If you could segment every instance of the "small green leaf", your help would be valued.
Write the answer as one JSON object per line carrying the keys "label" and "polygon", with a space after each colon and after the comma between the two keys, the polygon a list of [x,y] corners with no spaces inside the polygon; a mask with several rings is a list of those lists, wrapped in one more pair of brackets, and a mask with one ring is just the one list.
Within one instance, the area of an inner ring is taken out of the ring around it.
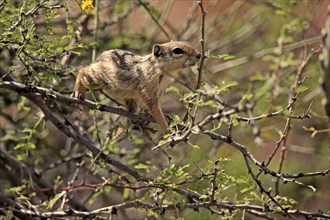
{"label": "small green leaf", "polygon": [[81,54],[80,52],[74,51],[69,51],[72,53],[78,56],[82,55]]}
{"label": "small green leaf", "polygon": [[302,85],[298,87],[295,89],[296,94],[297,93],[301,93],[309,89],[309,87],[305,85]]}
{"label": "small green leaf", "polygon": [[8,31],[6,31],[1,34],[2,36],[6,35],[10,35],[14,32]]}
{"label": "small green leaf", "polygon": [[[14,150],[22,150],[27,151],[31,149],[35,149],[35,147],[36,147],[34,143],[29,142],[27,143],[21,143],[17,144],[14,148]],[[23,160],[27,155],[27,153],[23,154],[21,154],[17,155],[17,159],[19,160]]]}
{"label": "small green leaf", "polygon": [[130,189],[126,188],[123,190],[123,198],[126,199],[129,197],[129,190]]}
{"label": "small green leaf", "polygon": [[27,155],[25,154],[18,154],[16,157],[17,160],[21,161],[25,159]]}
{"label": "small green leaf", "polygon": [[234,126],[238,126],[239,125],[239,121],[237,119],[237,115],[232,115],[231,118],[231,122],[233,125]]}
{"label": "small green leaf", "polygon": [[206,54],[206,56],[210,59],[219,59],[228,60],[236,58],[236,56],[227,54],[223,54],[213,55],[210,53],[213,51],[209,50],[208,50]]}
{"label": "small green leaf", "polygon": [[28,112],[32,109],[30,107],[26,107],[25,104],[26,97],[25,99],[25,97],[21,97],[21,101],[17,104],[17,108],[20,110],[22,110],[26,112]]}
{"label": "small green leaf", "polygon": [[245,179],[239,178],[236,180],[236,183],[240,184],[244,184],[242,183],[246,184],[247,182]]}
{"label": "small green leaf", "polygon": [[251,190],[250,188],[246,187],[244,188],[241,190],[240,189],[240,193],[244,193]]}
{"label": "small green leaf", "polygon": [[134,166],[135,169],[147,169],[150,167],[144,164],[140,163]]}
{"label": "small green leaf", "polygon": [[67,192],[63,191],[62,192],[55,195],[53,199],[50,200],[47,206],[48,209],[51,209],[60,198],[65,195],[65,193]]}
{"label": "small green leaf", "polygon": [[177,87],[171,86],[170,86],[166,88],[165,91],[166,92],[174,92],[181,95],[180,91]]}
{"label": "small green leaf", "polygon": [[286,15],[286,12],[282,10],[277,10],[276,9],[275,14],[280,15]]}
{"label": "small green leaf", "polygon": [[144,140],[141,138],[136,138],[132,141],[137,145],[140,145],[144,143]]}
{"label": "small green leaf", "polygon": [[199,150],[201,148],[197,145],[192,145],[193,148]]}
{"label": "small green leaf", "polygon": [[202,195],[198,198],[200,199],[204,200],[202,199],[207,199],[209,197],[206,195]]}

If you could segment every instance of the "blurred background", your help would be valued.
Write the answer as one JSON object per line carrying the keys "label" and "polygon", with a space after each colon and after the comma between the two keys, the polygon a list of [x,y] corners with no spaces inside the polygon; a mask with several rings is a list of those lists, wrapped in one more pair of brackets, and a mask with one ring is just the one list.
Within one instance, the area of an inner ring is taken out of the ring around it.
{"label": "blurred background", "polygon": [[[260,162],[267,161],[278,144],[279,148],[269,165],[270,169],[283,173],[308,173],[329,169],[330,155],[329,122],[324,109],[325,96],[320,85],[323,74],[318,58],[321,46],[321,29],[324,28],[329,4],[329,0],[289,0],[285,1],[225,0],[204,0],[205,20],[205,49],[208,56],[203,67],[203,92],[209,92],[216,88],[227,88],[216,94],[227,104],[241,110],[234,116],[252,118],[281,110],[290,105],[292,94],[301,93],[290,110],[283,111],[283,115],[303,116],[306,112],[311,118],[291,119],[280,114],[272,117],[247,121],[238,121],[232,128],[232,139],[247,147],[248,151]],[[196,1],[185,0],[167,1],[163,0],[155,1],[100,0],[93,3],[94,9],[82,11],[80,1],[55,1],[62,7],[44,8],[21,24],[22,30],[26,29],[39,37],[25,47],[32,56],[13,54],[12,49],[23,37],[8,37],[13,47],[1,47],[0,64],[20,82],[27,82],[68,94],[73,90],[76,69],[91,63],[93,54],[99,55],[102,51],[117,48],[125,49],[141,55],[150,53],[154,44],[175,40],[189,41],[201,50],[201,11]],[[174,164],[176,168],[189,165],[183,170],[196,179],[185,188],[204,194],[211,188],[208,180],[196,181],[201,169],[211,170],[210,161],[221,160],[220,166],[225,174],[219,180],[220,190],[216,198],[220,201],[230,201],[236,203],[250,202],[261,206],[268,199],[253,193],[259,190],[249,175],[241,153],[226,143],[214,140],[203,134],[193,134],[187,143],[181,142],[174,147],[151,151],[161,137],[158,133],[146,135],[139,131],[127,131],[126,119],[117,115],[69,106],[64,103],[56,103],[54,109],[71,120],[105,152],[148,176],[167,179],[169,173],[163,172]],[[100,162],[95,163],[84,148],[79,146],[50,124],[43,121],[38,108],[15,93],[0,88],[1,113],[0,118],[0,144],[2,151],[2,165],[6,160],[4,151],[17,158],[21,155],[20,162],[36,172],[52,185],[66,186],[76,169],[80,171],[75,183],[85,178],[86,182],[98,183],[105,179],[115,182],[120,181],[120,174],[109,172],[109,165]],[[301,178],[299,182],[316,187],[316,193],[307,187],[292,183],[284,183],[262,173],[259,177],[265,187],[287,198],[293,209],[313,211],[330,211],[330,175]],[[99,191],[89,190],[70,192],[71,203],[67,204],[77,209],[94,209],[136,199],[151,201],[155,192],[151,189],[137,193],[124,189],[105,187]],[[186,113],[186,96],[190,91],[183,85],[173,81],[164,97],[162,105],[165,113],[180,122]],[[9,166],[0,166],[0,182],[2,190],[23,185],[26,176],[13,174],[20,172]],[[206,209],[194,210],[184,209],[178,217],[175,211],[165,213],[165,219],[182,217],[188,219],[219,219]],[[174,75],[192,87],[196,86],[198,72],[196,67],[178,72]],[[217,111],[218,107],[207,105],[198,107],[197,122]],[[230,123],[224,119],[213,123],[218,133],[226,135]],[[27,11],[35,6],[34,1],[28,1],[26,8],[18,0],[12,5]],[[135,210],[119,212],[117,218],[135,218]],[[178,195],[172,195],[172,200],[165,195],[163,200],[169,203],[185,201]],[[104,104],[117,106],[99,93],[95,97]],[[16,146],[27,140],[33,144],[35,148],[21,148]],[[302,85],[295,86],[299,70],[304,81]],[[14,16],[14,8],[6,11],[2,16]],[[37,62],[33,57],[47,58],[47,63]],[[60,208],[60,198],[51,209],[55,210]],[[141,211],[140,218],[153,215]],[[67,157],[76,157],[72,160],[61,161]],[[44,201],[36,196],[33,202]],[[232,218],[242,217],[241,211]],[[59,166],[49,166],[60,160]],[[28,28],[33,22],[34,30]],[[248,215],[245,219],[256,219]],[[157,131],[157,125],[151,125]],[[305,60],[306,65],[300,70]],[[176,87],[181,92],[174,92]],[[258,167],[253,170],[258,174]],[[71,201],[80,197],[75,203]],[[34,130],[30,134],[28,128]],[[180,181],[178,176],[174,181]]]}

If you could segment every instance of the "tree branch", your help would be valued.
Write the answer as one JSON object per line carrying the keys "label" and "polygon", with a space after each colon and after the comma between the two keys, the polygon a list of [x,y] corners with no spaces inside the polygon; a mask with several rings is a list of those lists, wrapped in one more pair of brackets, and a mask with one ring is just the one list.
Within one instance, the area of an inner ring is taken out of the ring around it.
{"label": "tree branch", "polygon": [[[93,102],[89,100],[83,100],[71,97],[66,96],[58,92],[45,88],[37,86],[31,85],[23,84],[13,81],[0,81],[0,88],[9,89],[15,91],[19,93],[29,94],[35,96],[42,96],[44,100],[50,101],[51,100],[55,100],[63,102],[68,105],[71,105],[72,103],[82,105],[87,107],[90,109],[96,109],[102,111],[108,112],[124,116],[132,120],[133,122],[144,121],[150,122],[153,121],[151,117],[146,117],[141,115],[137,115],[127,111],[121,108],[117,108],[97,103]],[[7,73],[5,76],[8,77]]]}
{"label": "tree branch", "polygon": [[[144,210],[152,210],[157,211],[159,210],[163,212],[177,209],[179,205],[164,205],[154,204],[142,202],[136,201],[138,202],[125,202],[115,205],[104,207],[87,212],[70,209],[63,211],[45,212],[33,211],[25,209],[14,209],[14,212],[18,214],[23,217],[55,218],[74,217],[74,216],[82,218],[95,218],[96,216],[100,217],[100,215],[116,215],[119,210],[124,210],[132,208]],[[230,211],[235,210],[244,210],[251,211],[255,215],[257,214],[262,217],[267,216],[267,212],[264,207],[255,205],[247,204],[249,203],[241,204],[234,204],[230,202],[222,202],[215,201],[211,202],[204,202],[194,203],[180,204],[179,207],[181,209],[188,209],[198,210],[199,208],[203,208],[216,207],[222,209],[226,209]],[[325,218],[329,219],[330,215],[320,212],[314,212],[302,211],[293,209],[286,212],[293,216],[300,216],[308,218],[306,219],[315,218]],[[274,210],[270,211],[283,216],[283,212]]]}

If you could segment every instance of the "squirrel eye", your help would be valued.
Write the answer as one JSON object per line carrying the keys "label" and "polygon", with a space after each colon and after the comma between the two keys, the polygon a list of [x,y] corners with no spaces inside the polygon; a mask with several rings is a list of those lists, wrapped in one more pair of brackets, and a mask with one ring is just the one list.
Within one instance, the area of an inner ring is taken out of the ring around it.
{"label": "squirrel eye", "polygon": [[182,54],[185,52],[180,48],[174,48],[173,51],[174,54]]}

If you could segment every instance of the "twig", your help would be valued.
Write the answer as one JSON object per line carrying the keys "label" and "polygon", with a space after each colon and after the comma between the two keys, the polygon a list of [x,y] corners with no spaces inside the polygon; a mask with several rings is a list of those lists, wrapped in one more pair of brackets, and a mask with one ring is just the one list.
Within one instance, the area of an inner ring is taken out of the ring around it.
{"label": "twig", "polygon": [[134,122],[141,121],[139,120],[146,121],[153,121],[148,117],[144,117],[141,115],[137,115],[127,111],[121,108],[117,108],[101,104],[96,103],[89,100],[83,100],[71,97],[66,96],[58,92],[38,86],[22,84],[17,82],[11,81],[0,81],[0,88],[3,88],[13,90],[19,93],[21,92],[31,94],[38,96],[42,95],[45,100],[52,100],[52,99],[63,102],[69,105],[73,103],[86,106],[90,109],[96,109],[100,111],[104,111],[109,112],[130,118]]}
{"label": "twig", "polygon": [[201,47],[201,58],[198,69],[198,77],[196,86],[196,90],[200,88],[201,84],[203,67],[205,59],[205,17],[207,13],[204,10],[203,4],[203,0],[197,0],[197,2],[200,8],[201,14],[201,41],[200,39]]}
{"label": "twig", "polygon": [[[308,63],[312,56],[320,52],[320,50],[314,50],[312,49],[310,53],[305,57],[302,62],[297,68],[296,78],[294,84],[291,89],[291,97],[289,100],[287,108],[289,111],[289,115],[292,115],[294,110],[294,104],[296,103],[299,96],[302,92],[296,92],[296,89],[304,83],[306,79],[306,77],[302,78],[303,71]],[[279,148],[281,145],[281,153],[279,163],[278,173],[282,173],[283,165],[286,153],[287,148],[286,147],[286,141],[290,131],[291,125],[291,117],[287,118],[285,126],[280,139],[276,144],[275,148],[268,160],[266,164],[267,167],[271,161]],[[279,180],[278,178],[275,182],[275,194],[278,195],[279,193]]]}
{"label": "twig", "polygon": [[170,41],[171,37],[170,36],[167,32],[163,27],[158,21],[158,20],[153,14],[147,4],[148,3],[143,2],[145,1],[139,0],[138,1],[147,12],[150,16],[151,18]]}
{"label": "twig", "polygon": [[117,168],[126,172],[137,179],[144,179],[143,177],[138,174],[138,173],[122,163],[105,154],[95,146],[94,145],[87,137],[82,136],[76,127],[67,119],[63,122],[60,121],[48,108],[43,102],[43,100],[38,97],[35,97],[28,95],[25,96],[28,98],[33,102],[44,112],[45,116],[45,118],[54,124],[57,128],[68,136],[71,137],[77,142],[84,146],[93,153],[94,157],[95,156],[101,155],[99,157],[106,162],[111,165],[112,165]]}
{"label": "twig", "polygon": [[247,211],[247,213],[248,213],[255,216],[266,219],[272,220],[276,220],[277,219],[271,216],[266,213],[257,211],[255,210],[249,209],[245,211]]}
{"label": "twig", "polygon": [[[99,0],[95,0],[95,9],[94,26],[93,35],[94,43],[96,43],[97,39],[98,35],[97,37],[99,22]],[[92,52],[92,62],[94,62],[96,58],[96,44],[94,44]]]}
{"label": "twig", "polygon": [[[122,210],[133,208],[137,209],[146,210],[152,210],[156,211],[161,210],[166,211],[178,209],[176,204],[165,205],[161,205],[141,202],[137,201],[138,202],[125,202],[115,205],[104,207],[90,211],[81,211],[70,209],[65,211],[43,212],[29,210],[21,208],[22,209],[14,209],[14,212],[24,217],[53,218],[75,217],[86,218],[92,218],[99,217],[102,215],[107,215],[110,213],[117,213],[117,211]],[[179,208],[185,209],[189,208],[195,210],[199,208],[204,208],[208,209],[213,206],[221,209],[234,210],[248,210],[254,212],[259,212],[259,214],[267,215],[263,206],[252,205],[247,203],[243,204],[234,204],[230,202],[220,202],[205,202],[191,203],[181,204]],[[306,217],[307,218],[321,218],[330,219],[330,215],[325,213],[319,212],[311,212],[296,210],[292,209],[287,211],[290,215]],[[283,212],[276,210],[272,210],[274,213],[283,215]]]}
{"label": "twig", "polygon": [[[251,55],[235,59],[212,67],[210,70],[211,73],[215,73],[228,69],[244,64],[248,62],[251,62],[251,60],[258,59],[268,54],[272,54],[273,53],[275,48],[269,48],[257,52]],[[293,50],[310,45],[318,43],[322,40],[320,36],[316,36],[307,39],[301,40],[301,41],[286,45],[283,48],[284,51],[289,51]]]}
{"label": "twig", "polygon": [[[45,116],[45,118],[54,124],[57,128],[68,136],[73,138],[77,142],[81,144],[91,151],[94,156],[98,156],[99,155],[101,159],[121,170],[126,172],[137,179],[145,179],[136,172],[129,167],[116,160],[105,154],[95,146],[92,141],[80,134],[78,130],[68,119],[64,118],[64,123],[44,104],[44,100],[39,96],[38,92],[41,92],[48,96],[50,90],[40,87],[28,86],[15,82],[11,76],[10,78],[11,81],[6,81],[0,82],[0,87],[12,89],[21,95],[25,96],[38,106],[43,112]],[[58,96],[56,97],[60,96],[64,99],[68,100],[69,99],[73,99],[56,92],[52,93]],[[93,102],[88,104],[96,107]]]}
{"label": "twig", "polygon": [[210,201],[213,202],[211,201],[216,201],[215,196],[215,195],[217,188],[216,178],[219,170],[217,166],[218,166],[219,160],[218,160],[214,162],[214,169],[212,181],[212,191],[210,197]]}
{"label": "twig", "polygon": [[[68,185],[69,187],[72,186],[78,175],[81,168],[85,162],[83,159],[77,166],[77,167],[70,181],[68,181]],[[68,193],[70,192],[66,191],[63,197],[62,202],[60,208],[60,210],[63,210],[64,208],[64,206],[67,201]]]}
{"label": "twig", "polygon": [[[325,106],[325,110],[329,121],[328,128],[330,129],[330,73],[330,23],[330,6],[328,3],[328,9],[326,21],[325,26],[322,30],[322,42],[323,46],[322,50],[322,54],[320,54],[319,58],[321,62],[321,66],[323,70],[324,74],[323,75],[323,80],[322,85],[326,100]],[[329,132],[329,137],[330,135],[330,131]]]}
{"label": "twig", "polygon": [[[281,173],[283,168],[284,161],[286,154],[287,146],[286,148],[287,143],[287,139],[290,131],[291,129],[291,118],[287,118],[283,133],[280,140],[277,145],[278,146],[282,145],[281,150],[280,160],[279,162],[278,173]],[[279,193],[279,180],[278,178],[275,182],[275,194],[278,195]],[[270,159],[269,161],[271,161]]]}
{"label": "twig", "polygon": [[[87,29],[87,26],[89,19],[92,17],[89,15],[86,16],[82,15],[77,19],[77,21],[79,24],[79,25],[75,34],[71,39],[67,46],[71,46],[75,45],[78,41],[78,39],[77,35],[81,34],[78,32],[85,32],[83,31]],[[69,52],[67,55],[63,56],[63,57],[60,62],[61,65],[64,66],[68,65],[72,60],[74,54]]]}
{"label": "twig", "polygon": [[59,159],[61,160],[55,161],[56,162],[50,164],[43,168],[36,174],[41,175],[46,172],[50,170],[55,168],[55,167],[59,166],[64,163],[69,162],[73,160],[77,160],[81,159],[87,155],[85,154],[80,153],[78,154],[72,155]]}
{"label": "twig", "polygon": [[[99,25],[99,29],[103,29],[112,25],[116,24],[120,21],[124,19],[129,16],[132,12],[140,6],[140,4],[136,1],[134,1],[129,7],[127,10],[119,14],[115,17],[111,18],[113,19],[109,21],[104,21],[103,23]],[[105,10],[109,10],[107,7]],[[110,5],[112,4],[110,1]]]}
{"label": "twig", "polygon": [[[195,90],[198,90],[201,86],[202,75],[204,62],[205,58],[205,43],[204,45],[205,39],[205,19],[206,13],[204,10],[203,5],[203,1],[201,0],[197,0],[197,4],[199,5],[201,13],[201,38],[200,42],[201,44],[201,59],[198,68],[197,67],[198,73],[198,77],[196,85]],[[192,106],[192,104],[189,104],[188,109],[190,109],[193,107],[191,115],[190,114],[191,120],[190,127],[193,126],[197,112],[198,107],[196,106]],[[188,120],[189,112],[187,112],[183,120],[185,122]],[[198,101],[201,97],[201,96],[200,94],[198,97]]]}
{"label": "twig", "polygon": [[188,12],[186,16],[186,19],[182,26],[182,27],[177,34],[176,39],[182,39],[182,35],[183,37],[189,28],[194,29],[190,27],[192,27],[193,23],[192,23],[196,17],[195,16],[195,11],[197,10],[198,4],[195,4],[193,3]]}
{"label": "twig", "polygon": [[216,134],[216,133],[205,130],[203,132],[206,134],[210,135],[213,138],[221,140],[226,142],[230,144],[241,152],[243,156],[245,163],[249,173],[259,187],[261,191],[261,193],[265,193],[271,201],[273,201],[283,212],[287,214],[291,217],[290,215],[284,207],[271,195],[270,191],[265,190],[261,182],[258,178],[254,173],[250,164],[248,160],[248,159],[252,160],[257,166],[256,160],[247,150],[244,146],[237,143],[227,137],[220,135]]}
{"label": "twig", "polygon": [[[260,167],[265,174],[270,174],[273,176],[283,180],[285,182],[291,182],[296,183],[300,185],[308,187],[315,191],[315,188],[296,181],[289,180],[283,177],[285,176],[294,178],[296,175],[291,176],[287,174],[286,175],[275,172],[266,167],[265,164],[260,162],[253,157],[248,151],[246,147],[232,140],[231,137],[227,137],[216,133],[212,131],[206,130],[202,127],[211,121],[220,117],[221,117],[221,113],[217,113],[207,117],[201,122],[189,130],[200,130],[204,133],[208,135],[213,139],[217,139],[225,142],[231,145],[237,149],[241,152],[243,156],[250,174],[264,193],[276,204],[285,212],[286,211],[276,200],[273,196],[271,196],[270,192],[265,190],[257,176],[252,171],[252,169],[247,159],[251,159],[252,163]],[[184,134],[188,136],[183,136],[171,139],[172,143],[167,144],[173,144],[173,142],[177,143],[185,140],[189,137],[188,131]],[[156,146],[155,148],[160,146]],[[328,174],[328,170],[326,173]]]}

